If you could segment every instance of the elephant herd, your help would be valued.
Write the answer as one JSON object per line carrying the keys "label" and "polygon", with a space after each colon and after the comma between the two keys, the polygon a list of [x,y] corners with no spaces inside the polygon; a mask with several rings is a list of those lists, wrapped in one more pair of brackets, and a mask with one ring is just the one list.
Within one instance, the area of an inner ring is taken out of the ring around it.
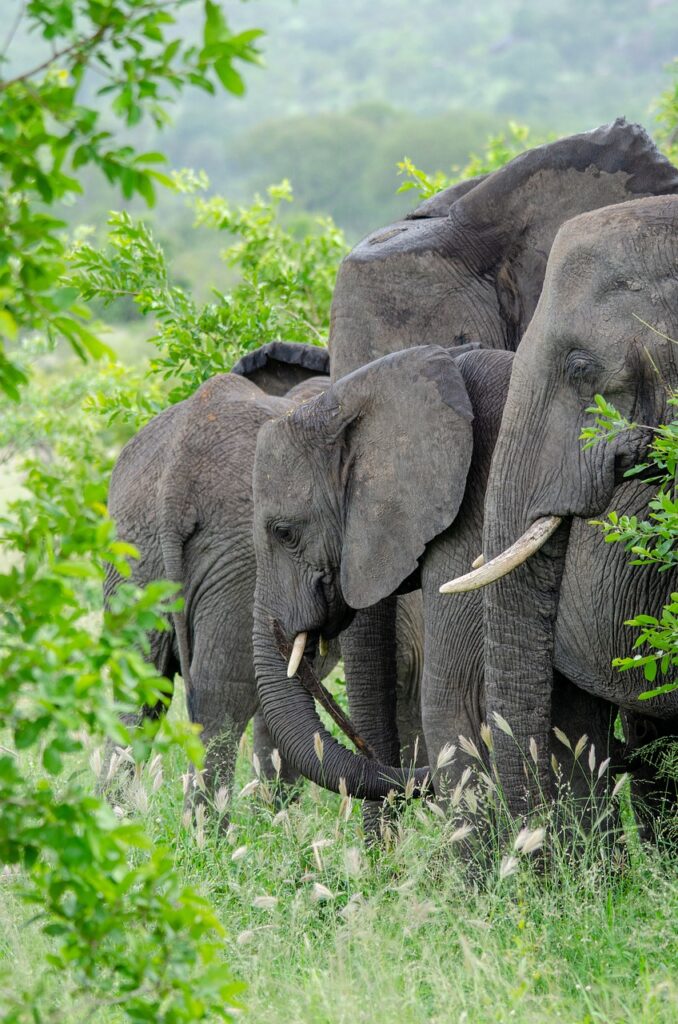
{"label": "elephant herd", "polygon": [[[621,768],[647,740],[678,733],[678,691],[637,703],[647,686],[641,671],[618,673],[610,664],[631,645],[625,621],[640,611],[657,615],[678,583],[675,573],[630,566],[622,545],[609,545],[588,520],[612,510],[643,516],[654,491],[651,483],[624,473],[639,460],[655,426],[672,418],[667,399],[678,382],[678,283],[678,173],[639,126],[618,122],[533,149],[494,172],[443,191],[408,216],[362,240],[340,266],[332,305],[329,350],[279,343],[256,351],[151,422],[123,450],[111,480],[110,509],[121,535],[141,551],[132,573],[139,584],[161,577],[180,582],[185,603],[168,632],[151,636],[151,657],[161,674],[184,677],[190,718],[201,724],[207,748],[206,787],[230,786],[238,740],[252,715],[262,767],[274,745],[284,757],[286,779],[298,772],[328,788],[375,801],[426,776],[425,761],[445,763],[432,779],[441,800],[465,771],[468,754],[443,755],[461,734],[481,749],[481,725],[488,723],[496,766],[510,812],[523,815],[554,790],[552,754],[567,765],[574,791],[592,783],[563,745],[554,750],[554,727],[575,739],[586,733],[600,760]],[[297,673],[303,649],[321,675],[343,656],[351,719],[376,756],[353,753],[327,733]],[[580,438],[598,392],[637,426],[585,449]],[[288,668],[274,636],[274,622],[295,650]],[[107,600],[120,582],[112,569],[105,580]],[[645,777],[637,793],[652,798],[654,780]],[[614,738],[620,712],[625,740]],[[411,766],[419,735],[419,769]]]}

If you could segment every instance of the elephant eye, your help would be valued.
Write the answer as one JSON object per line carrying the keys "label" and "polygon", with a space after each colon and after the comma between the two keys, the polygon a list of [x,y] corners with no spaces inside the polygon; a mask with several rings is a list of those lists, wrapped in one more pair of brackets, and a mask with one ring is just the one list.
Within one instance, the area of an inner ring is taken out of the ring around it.
{"label": "elephant eye", "polygon": [[286,523],[276,523],[269,524],[270,531],[278,543],[286,547],[292,547],[296,543],[297,537],[296,532],[292,526]]}
{"label": "elephant eye", "polygon": [[565,370],[567,378],[574,386],[579,387],[594,383],[599,372],[600,367],[597,362],[589,353],[579,350],[569,351],[565,361]]}

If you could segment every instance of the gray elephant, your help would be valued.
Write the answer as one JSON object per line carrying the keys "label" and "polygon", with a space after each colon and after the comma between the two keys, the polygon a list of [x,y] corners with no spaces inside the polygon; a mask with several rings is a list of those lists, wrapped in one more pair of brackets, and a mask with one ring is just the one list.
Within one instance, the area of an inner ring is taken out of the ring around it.
{"label": "gray elephant", "polygon": [[[205,779],[207,791],[230,783],[238,741],[257,706],[252,655],[252,613],[256,570],[252,537],[252,474],[257,432],[268,419],[285,414],[328,387],[328,354],[323,348],[275,341],[243,356],[230,373],[206,382],[192,397],[168,409],[141,430],[122,451],[112,476],[108,505],[121,538],[134,544],[142,556],[133,565],[133,580],[141,585],[164,577],[181,583],[186,610],[173,616],[171,631],[150,634],[150,657],[159,672],[172,680],[177,671],[184,677],[190,720],[200,723],[207,750]],[[422,730],[418,710],[422,639],[420,602],[411,597],[402,607],[398,618],[397,675],[399,730],[411,749]],[[257,711],[254,718],[254,744],[263,772],[272,775],[272,743],[262,715]],[[109,567],[105,583],[105,596],[108,601],[122,579]],[[318,671],[325,674],[338,660],[336,643],[328,657],[316,660]],[[283,781],[292,782],[297,773],[284,761],[280,774]],[[158,715],[164,707],[144,709],[146,714]]]}
{"label": "gray elephant", "polygon": [[[171,631],[150,634],[150,661],[171,681],[177,671],[184,677],[190,720],[200,723],[207,750],[205,778],[208,790],[230,783],[239,737],[257,708],[251,642],[255,565],[252,538],[251,476],[258,429],[266,420],[290,411],[297,404],[320,393],[329,384],[327,351],[311,346],[275,342],[243,357],[231,373],[212,378],[188,399],[164,411],[140,431],[122,450],[111,477],[108,511],[116,521],[119,536],[137,547],[141,558],[133,563],[133,580],[141,585],[162,577],[181,583],[186,610],[174,614]],[[263,769],[271,773],[271,745],[263,719],[257,713],[254,738]],[[122,580],[112,567],[108,568],[103,591],[108,602]],[[295,773],[284,764],[281,776],[291,782]],[[156,716],[165,708],[144,708],[144,714]],[[250,377],[275,394],[269,394],[246,377]]]}
{"label": "gray elephant", "polygon": [[[484,713],[483,681],[482,602],[479,594],[445,599],[438,593],[443,565],[466,568],[481,545],[484,489],[513,361],[512,353],[477,350],[459,355],[428,345],[383,357],[334,383],[322,396],[262,428],[258,439],[254,478],[257,585],[255,608],[254,654],[260,703],[275,741],[299,771],[336,791],[343,779],[353,794],[378,800],[400,777],[331,743],[298,681],[293,691],[272,637],[272,624],[276,619],[289,639],[305,633],[311,656],[320,638],[332,638],[344,631],[356,611],[421,582],[424,597],[425,645],[422,714],[427,749],[434,762],[441,747],[463,735],[481,747],[479,732]],[[553,702],[553,723],[577,738],[586,730],[602,758],[614,750],[611,705],[559,679]],[[580,778],[571,764],[565,770],[588,796],[590,778]],[[465,764],[459,755],[445,773],[456,781]],[[318,731],[326,745],[320,762],[314,737]],[[373,713],[376,720],[382,711],[376,696]]]}
{"label": "gray elephant", "polygon": [[[547,735],[550,722],[550,698],[554,667],[562,670],[584,690],[625,710],[633,718],[639,707],[638,695],[648,687],[641,671],[620,673],[611,668],[611,658],[628,650],[631,634],[624,621],[640,612],[658,615],[670,592],[678,589],[678,574],[631,566],[622,545],[605,545],[602,534],[586,521],[614,510],[643,517],[655,487],[638,479],[623,480],[624,471],[640,460],[651,432],[641,427],[584,450],[579,435],[592,418],[587,411],[596,392],[605,395],[625,417],[650,428],[673,418],[666,401],[671,388],[678,389],[678,348],[672,338],[678,337],[678,197],[641,199],[576,217],[561,228],[551,252],[542,296],[516,358],[489,479],[483,549],[489,562],[454,589],[493,583],[485,592],[485,654],[487,707],[512,722],[516,742],[496,730],[494,737],[498,766],[514,812],[525,810],[526,789],[520,753],[533,738],[537,746],[540,784],[549,784]],[[678,733],[678,691],[642,701],[643,714],[657,725],[640,737]],[[513,558],[502,556],[513,545]]]}
{"label": "gray elephant", "polygon": [[[424,202],[408,218],[373,232],[355,247],[341,264],[333,300],[329,346],[333,381],[385,354],[424,344],[437,344],[449,349],[471,342],[497,350],[515,351],[534,311],[541,289],[549,251],[560,225],[578,213],[642,196],[678,192],[678,172],[656,148],[644,130],[621,119],[612,124],[533,149],[489,175],[461,183]],[[358,611],[342,638],[353,721],[387,763],[397,758],[392,647],[396,601],[392,596],[375,607]],[[432,758],[453,723],[478,720],[477,709],[458,694],[478,688],[458,679],[457,656],[446,644],[460,616],[476,621],[479,606],[463,612],[455,602],[435,611],[427,594],[427,620],[436,632],[426,640],[424,714],[430,717],[425,731],[433,743]],[[480,551],[471,549],[471,539],[479,536],[480,518],[461,517],[468,526],[439,541],[435,560],[443,580],[466,569]],[[467,668],[475,679],[483,656],[477,652],[478,663]],[[460,557],[470,559],[463,567],[457,563]]]}

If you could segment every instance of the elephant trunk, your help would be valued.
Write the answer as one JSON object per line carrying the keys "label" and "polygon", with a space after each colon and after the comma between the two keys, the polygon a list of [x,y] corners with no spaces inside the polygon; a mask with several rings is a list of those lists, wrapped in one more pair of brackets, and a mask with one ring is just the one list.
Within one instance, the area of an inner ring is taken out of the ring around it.
{"label": "elephant trunk", "polygon": [[[546,524],[547,537],[529,558],[484,588],[484,653],[487,721],[492,730],[499,774],[511,812],[522,813],[550,796],[549,735],[551,724],[555,622],[569,534],[569,518],[562,522],[553,518]],[[537,518],[533,488],[539,472],[539,448],[536,444],[532,461],[520,439],[520,420],[516,421],[514,430],[504,430],[507,412],[494,456],[488,484],[483,551],[489,563],[513,544]]]}
{"label": "elephant trunk", "polygon": [[297,677],[287,678],[285,663],[275,645],[272,624],[273,618],[256,595],[254,617],[254,659],[260,705],[270,732],[282,756],[307,778],[319,785],[339,793],[343,783],[348,794],[359,799],[383,800],[391,790],[405,791],[409,782],[415,796],[419,794],[428,773],[424,768],[411,774],[399,768],[384,765],[379,762],[351,752],[336,741],[322,725],[312,697],[301,685]]}

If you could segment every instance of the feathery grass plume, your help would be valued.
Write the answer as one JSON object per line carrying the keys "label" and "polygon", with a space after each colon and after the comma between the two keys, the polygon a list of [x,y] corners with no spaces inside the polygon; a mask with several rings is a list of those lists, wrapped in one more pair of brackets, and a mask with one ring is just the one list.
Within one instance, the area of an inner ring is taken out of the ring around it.
{"label": "feathery grass plume", "polygon": [[271,752],[270,759],[274,769],[276,777],[277,778],[280,774],[282,766],[282,761],[278,749],[274,748]]}
{"label": "feathery grass plume", "polygon": [[452,762],[457,748],[455,744],[450,743],[446,743],[439,751],[436,761],[436,769],[442,769]]}
{"label": "feathery grass plume", "polygon": [[480,734],[482,742],[490,753],[493,752],[494,747],[491,729],[487,723],[483,722],[480,728]]}
{"label": "feathery grass plume", "polygon": [[478,812],[478,800],[474,788],[470,787],[464,791],[464,801],[473,816]]}
{"label": "feathery grass plume", "polygon": [[129,794],[132,805],[139,814],[143,815],[147,813],[149,808],[149,801],[148,794],[143,784],[139,781],[135,781],[129,790]]}
{"label": "feathery grass plume", "polygon": [[339,915],[345,919],[348,919],[354,916],[365,902],[363,895],[360,893],[356,893],[351,896],[347,904],[339,911]]}
{"label": "feathery grass plume", "polygon": [[289,825],[289,815],[287,810],[283,808],[274,816],[271,823],[275,826],[282,824]]}
{"label": "feathery grass plume", "polygon": [[125,817],[125,812],[123,808],[119,805],[114,805],[113,812],[117,818],[122,819]]}
{"label": "feathery grass plume", "polygon": [[219,815],[223,815],[228,804],[229,794],[228,789],[225,785],[220,787],[219,788],[214,797],[214,805],[215,809]]}
{"label": "feathery grass plume", "polygon": [[261,777],[261,767],[260,760],[256,752],[252,752],[252,764],[254,771],[255,775],[259,780]]}
{"label": "feathery grass plume", "polygon": [[255,934],[255,929],[245,929],[237,935],[236,940],[237,945],[242,946],[246,944],[251,941]]}
{"label": "feathery grass plume", "polygon": [[609,766],[611,760],[610,756],[601,763],[598,769],[597,777],[599,780],[607,770]]}
{"label": "feathery grass plume", "polygon": [[324,744],[320,732],[316,731],[313,738],[314,748],[317,757],[321,765],[323,760],[324,752]]}
{"label": "feathery grass plume", "polygon": [[559,775],[560,773],[560,764],[556,758],[554,754],[551,754],[551,766],[554,774]]}
{"label": "feathery grass plume", "polygon": [[508,877],[516,872],[519,866],[518,859],[512,855],[507,855],[502,858],[499,870],[499,878],[502,880]]}
{"label": "feathery grass plume", "polygon": [[315,840],[311,844],[311,848],[316,865],[319,871],[324,871],[324,864],[321,852],[321,850],[333,844],[331,839],[321,837]]}
{"label": "feathery grass plume", "polygon": [[89,765],[92,772],[97,779],[101,775],[103,764],[103,757],[101,747],[96,747],[89,756]]}
{"label": "feathery grass plume", "polygon": [[583,734],[579,739],[576,744],[574,750],[574,757],[576,761],[584,750],[588,742],[588,734]]}
{"label": "feathery grass plume", "polygon": [[569,739],[565,733],[558,727],[554,725],[553,731],[557,739],[568,749],[572,752],[572,747]]}
{"label": "feathery grass plume", "polygon": [[404,790],[404,800],[411,800],[413,796],[415,787],[415,778],[413,775],[409,777]]}
{"label": "feathery grass plume", "polygon": [[152,780],[152,792],[157,793],[161,787],[163,783],[164,778],[162,768],[155,774]]}
{"label": "feathery grass plume", "polygon": [[359,847],[355,846],[350,846],[344,852],[344,866],[346,874],[350,877],[357,877],[362,873],[364,866],[362,853]]}
{"label": "feathery grass plume", "polygon": [[339,819],[347,823],[352,814],[353,800],[351,796],[345,796],[341,798],[338,814]]}
{"label": "feathery grass plume", "polygon": [[459,734],[459,746],[465,753],[479,761],[483,761],[478,749],[474,741]]}
{"label": "feathery grass plume", "polygon": [[467,838],[473,831],[473,826],[468,823],[464,823],[454,831],[449,837],[449,843],[457,843]]}
{"label": "feathery grass plume", "polygon": [[255,778],[250,781],[243,787],[238,795],[239,798],[244,798],[249,796],[255,792],[259,788],[260,784],[259,779]]}
{"label": "feathery grass plume", "polygon": [[237,862],[245,858],[247,854],[248,850],[248,845],[242,845],[237,848],[234,851],[231,855],[231,861]]}
{"label": "feathery grass plume", "polygon": [[431,813],[445,821],[447,816],[446,816],[445,812],[441,806],[434,801],[426,799],[425,805]]}
{"label": "feathery grass plume", "polygon": [[591,744],[589,749],[588,760],[589,771],[592,773],[594,772],[596,764],[596,757],[595,744]]}
{"label": "feathery grass plume", "polygon": [[526,828],[521,829],[514,843],[514,849],[519,852],[526,854],[533,852],[539,849],[543,844],[546,832],[543,826],[533,830]]}
{"label": "feathery grass plume", "polygon": [[318,882],[314,882],[311,893],[313,901],[322,902],[333,900],[335,897],[331,890],[326,886]]}
{"label": "feathery grass plume", "polygon": [[535,765],[538,763],[538,751],[536,742],[534,738],[530,736],[529,745],[529,749],[530,755]]}
{"label": "feathery grass plume", "polygon": [[628,773],[623,773],[618,779],[612,791],[611,798],[615,798],[620,792],[624,786],[629,780],[630,777]]}
{"label": "feathery grass plume", "polygon": [[252,901],[252,905],[255,909],[259,909],[269,911],[274,909],[278,903],[278,898],[274,896],[266,895],[255,896]]}
{"label": "feathery grass plume", "polygon": [[340,776],[339,785],[339,793],[342,798],[348,798],[348,792],[345,778]]}
{"label": "feathery grass plume", "polygon": [[188,792],[190,785],[192,776],[190,771],[189,773],[188,771],[181,774],[182,790],[184,796],[186,796]]}
{"label": "feathery grass plume", "polygon": [[195,827],[195,835],[196,843],[199,849],[203,849],[205,845],[205,824],[206,810],[205,805],[201,803],[194,809]]}
{"label": "feathery grass plume", "polygon": [[495,711],[493,712],[493,716],[495,723],[500,730],[501,731],[510,737],[514,737],[513,731],[507,720],[499,713]]}

